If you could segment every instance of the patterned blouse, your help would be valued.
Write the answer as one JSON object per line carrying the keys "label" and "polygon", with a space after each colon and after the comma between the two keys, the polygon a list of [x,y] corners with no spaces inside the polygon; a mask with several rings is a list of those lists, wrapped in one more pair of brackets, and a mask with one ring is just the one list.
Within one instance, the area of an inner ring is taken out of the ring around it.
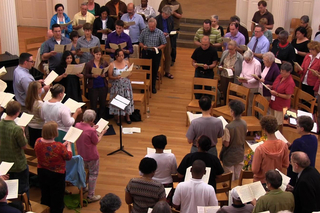
{"label": "patterned blouse", "polygon": [[39,138],[36,142],[34,147],[36,155],[38,159],[38,168],[41,168],[49,170],[53,172],[60,173],[64,174],[66,170],[65,168],[66,166],[66,160],[70,160],[72,157],[72,152],[68,151],[67,149],[62,143],[58,142],[52,142],[48,143],[41,140],[43,138]]}

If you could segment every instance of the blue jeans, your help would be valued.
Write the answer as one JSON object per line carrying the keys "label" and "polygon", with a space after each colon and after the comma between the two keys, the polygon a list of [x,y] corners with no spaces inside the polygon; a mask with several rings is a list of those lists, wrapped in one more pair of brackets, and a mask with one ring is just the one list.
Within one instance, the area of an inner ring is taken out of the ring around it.
{"label": "blue jeans", "polygon": [[19,180],[18,187],[18,194],[24,194],[22,193],[26,192],[29,198],[29,169],[28,165],[26,165],[26,169],[20,172],[9,172],[9,178],[10,180],[14,179],[18,179]]}

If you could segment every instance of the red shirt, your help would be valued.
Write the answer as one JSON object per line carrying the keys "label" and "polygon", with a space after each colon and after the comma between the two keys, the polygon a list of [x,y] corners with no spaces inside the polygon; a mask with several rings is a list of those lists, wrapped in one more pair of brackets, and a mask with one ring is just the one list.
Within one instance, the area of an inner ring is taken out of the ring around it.
{"label": "red shirt", "polygon": [[78,139],[76,143],[78,154],[82,157],[84,161],[91,161],[98,160],[99,156],[98,151],[96,145],[97,145],[99,141],[97,133],[95,128],[91,127],[88,123],[80,122],[75,125],[76,128],[83,130],[82,134],[81,135]]}
{"label": "red shirt", "polygon": [[68,151],[67,149],[62,143],[58,142],[54,142],[48,143],[41,141],[42,138],[40,138],[36,141],[34,149],[38,160],[38,166],[36,167],[46,169],[57,173],[61,173],[64,174],[66,170],[66,160],[70,160],[72,157],[72,152]]}
{"label": "red shirt", "polygon": [[[291,95],[294,93],[295,84],[293,79],[291,75],[289,75],[282,83],[281,81],[283,77],[281,75],[278,75],[274,82],[271,88],[280,94],[284,94]],[[270,100],[270,108],[277,111],[281,111],[286,107],[290,108],[291,99],[286,99],[279,97],[275,97],[275,101]]]}
{"label": "red shirt", "polygon": [[[317,55],[312,62],[310,67],[309,67],[311,60],[311,54],[307,54],[305,57],[301,66],[304,69],[298,73],[301,75],[301,83],[302,83],[309,68],[315,70],[319,72],[320,70],[320,55]],[[307,77],[307,84],[310,86],[315,86],[316,83],[318,79],[318,77],[314,75],[311,71],[309,71]]]}

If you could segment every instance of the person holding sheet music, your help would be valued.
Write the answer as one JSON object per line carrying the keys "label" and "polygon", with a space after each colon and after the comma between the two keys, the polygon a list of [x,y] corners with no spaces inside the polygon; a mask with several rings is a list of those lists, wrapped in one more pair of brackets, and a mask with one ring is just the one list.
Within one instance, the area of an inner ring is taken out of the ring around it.
{"label": "person holding sheet music", "polygon": [[41,96],[41,90],[42,88],[40,83],[36,81],[29,83],[28,91],[26,99],[26,108],[28,113],[34,115],[28,125],[29,133],[29,143],[32,148],[34,148],[34,145],[37,139],[41,137],[42,127],[44,123],[44,120],[41,113],[41,110],[43,103],[40,96]]}
{"label": "person holding sheet music", "polygon": [[[101,48],[97,47],[93,49],[93,54],[94,58],[90,61],[86,63],[84,73],[88,90],[90,90],[88,92],[90,103],[91,108],[97,113],[97,120],[101,118],[105,118],[106,96],[107,98],[108,88],[107,73],[102,70],[100,75],[92,72],[92,69],[95,68],[103,69],[107,67],[108,63],[103,61]],[[99,107],[100,105],[99,112],[97,106],[97,105],[99,101]]]}
{"label": "person holding sheet music", "polygon": [[[59,3],[55,5],[55,11],[57,12],[51,19],[50,26],[51,31],[52,29],[53,24],[65,24],[70,22],[70,18],[64,12],[64,5]],[[65,27],[62,27],[61,35],[65,37],[69,38],[69,33],[72,32],[72,24],[69,25]]]}
{"label": "person holding sheet music", "polygon": [[[99,47],[100,47],[100,41],[97,37],[92,35],[93,28],[92,24],[88,23],[87,23],[83,25],[84,35],[79,38],[77,43],[77,47],[76,48],[77,54],[80,58],[80,63],[86,63],[93,59],[92,50],[92,48]],[[89,51],[85,51],[81,48],[89,48]]]}
{"label": "person holding sheet music", "polygon": [[276,137],[275,134],[278,128],[278,124],[277,119],[273,116],[267,115],[262,117],[260,121],[261,126],[263,131],[267,134],[267,140],[261,145],[256,148],[254,155],[252,164],[253,182],[260,181],[265,184],[266,183],[265,174],[267,171],[277,169],[285,174],[289,164],[289,152],[287,144]]}
{"label": "person holding sheet music", "polygon": [[296,38],[291,41],[292,46],[297,50],[296,53],[296,62],[300,65],[301,65],[303,61],[305,56],[309,53],[308,44],[310,42],[308,38],[307,37],[307,32],[305,28],[303,27],[298,27],[295,32],[296,36]]}
{"label": "person holding sheet music", "polygon": [[8,188],[6,183],[1,177],[0,180],[0,212],[7,213],[21,213],[21,211],[17,208],[10,206],[11,205],[7,203],[7,196],[9,192],[8,193]]}
{"label": "person holding sheet music", "polygon": [[67,141],[62,144],[62,139],[60,142],[56,142],[54,138],[58,137],[58,124],[54,121],[50,121],[44,124],[42,132],[42,137],[37,140],[35,146],[35,151],[38,161],[37,171],[38,173],[41,192],[41,203],[50,207],[50,212],[62,213],[64,208],[65,179],[66,173],[66,161],[71,160],[72,156],[71,143]]}
{"label": "person holding sheet music", "polygon": [[107,39],[107,35],[111,33],[111,32],[115,30],[115,26],[114,21],[111,17],[110,19],[109,15],[110,13],[108,8],[104,6],[103,5],[100,9],[100,17],[97,17],[94,22],[93,25],[93,35],[97,36],[99,39],[101,44],[105,44],[105,40]]}
{"label": "person holding sheet music", "polygon": [[84,112],[83,117],[83,122],[78,123],[74,126],[83,131],[76,143],[78,153],[83,159],[85,167],[88,169],[89,176],[88,183],[88,194],[87,199],[89,203],[100,200],[102,196],[98,195],[95,195],[95,191],[96,183],[99,171],[99,154],[97,149],[97,145],[101,140],[107,129],[104,129],[98,136],[96,129],[97,127],[94,122],[96,118],[96,114],[95,111],[89,109]]}
{"label": "person holding sheet music", "polygon": [[73,30],[75,30],[78,32],[79,36],[83,36],[84,35],[84,31],[83,27],[85,23],[88,23],[93,24],[94,20],[95,20],[95,16],[89,12],[88,11],[88,2],[82,2],[80,6],[80,12],[76,13],[74,16],[72,26],[73,26]]}
{"label": "person holding sheet music", "polygon": [[65,95],[66,93],[64,100],[65,101],[69,98],[71,98],[76,101],[78,102],[82,102],[81,90],[80,86],[80,82],[79,80],[84,77],[82,73],[75,75],[69,75],[65,73],[66,69],[69,64],[76,64],[74,56],[71,51],[65,51],[62,56],[61,62],[59,66],[55,70],[58,75],[59,75],[54,81],[54,82],[58,82],[65,87]]}
{"label": "person holding sheet music", "polygon": [[108,73],[108,77],[112,85],[111,87],[110,94],[110,100],[111,100],[117,95],[119,95],[131,101],[130,102],[126,107],[125,110],[120,110],[116,107],[112,105],[109,106],[109,113],[117,116],[116,121],[118,126],[119,124],[120,126],[120,119],[121,119],[120,115],[125,116],[126,116],[126,123],[131,124],[130,116],[134,110],[134,106],[132,89],[131,84],[129,77],[121,77],[121,73],[127,70],[129,66],[128,65],[129,62],[126,60],[124,60],[124,54],[123,50],[119,49],[118,48],[115,52],[114,62],[111,63],[109,69]]}
{"label": "person holding sheet music", "polygon": [[144,18],[145,24],[147,24],[148,19],[152,17],[156,17],[157,14],[156,13],[153,7],[149,4],[148,5],[148,0],[141,0],[141,5],[137,5],[135,8],[135,12],[139,14]]}
{"label": "person holding sheet music", "polygon": [[[62,142],[64,137],[69,129],[75,122],[75,120],[78,116],[78,115],[82,113],[82,109],[78,108],[75,113],[71,115],[70,109],[63,104],[61,102],[64,96],[65,90],[64,86],[60,84],[55,84],[50,90],[52,97],[49,101],[45,101],[42,107],[42,112],[41,112],[45,121],[45,122],[54,121],[58,124],[58,133],[59,133],[55,139],[55,141],[60,142]],[[75,155],[75,151],[74,144],[72,144],[72,151],[73,155]]]}

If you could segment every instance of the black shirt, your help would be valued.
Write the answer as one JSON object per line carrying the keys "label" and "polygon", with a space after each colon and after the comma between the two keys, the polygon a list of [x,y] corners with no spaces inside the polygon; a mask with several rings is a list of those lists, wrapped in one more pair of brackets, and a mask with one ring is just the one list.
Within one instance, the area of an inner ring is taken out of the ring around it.
{"label": "black shirt", "polygon": [[17,209],[15,208],[10,206],[5,202],[0,202],[0,212],[7,213],[22,213]]}
{"label": "black shirt", "polygon": [[[200,47],[196,48],[191,57],[194,60],[198,63],[200,63],[210,65],[215,61],[218,61],[218,57],[216,49],[214,47],[210,46],[207,50],[204,50]],[[203,69],[205,68],[201,67],[196,68],[200,71],[213,71],[213,69],[214,68],[205,70]]]}

